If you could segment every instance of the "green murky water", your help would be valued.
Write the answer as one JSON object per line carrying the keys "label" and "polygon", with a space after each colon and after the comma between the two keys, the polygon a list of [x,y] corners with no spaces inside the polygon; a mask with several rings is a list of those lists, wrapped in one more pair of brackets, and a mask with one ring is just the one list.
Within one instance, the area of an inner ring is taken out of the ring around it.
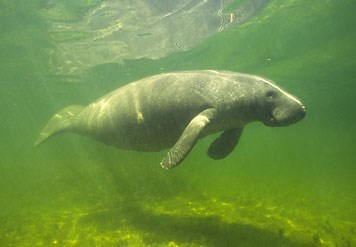
{"label": "green murky water", "polygon": [[[356,4],[349,0],[286,0],[273,0],[254,18],[240,27],[226,30],[211,37],[190,51],[172,54],[158,60],[143,59],[129,60],[122,64],[106,64],[94,67],[79,77],[54,75],[50,72],[49,51],[54,46],[41,12],[52,1],[12,1],[2,0],[0,12],[0,120],[0,246],[247,246],[321,246],[344,247],[356,246],[356,133],[355,129],[356,23]],[[262,75],[272,79],[303,100],[307,107],[307,116],[301,123],[285,128],[268,128],[260,124],[252,124],[247,127],[236,151],[221,162],[207,158],[206,151],[214,136],[200,140],[185,162],[175,169],[167,171],[160,168],[159,163],[164,153],[140,153],[118,150],[79,136],[69,134],[57,137],[39,148],[31,147],[41,129],[53,113],[67,105],[88,103],[117,87],[152,74],[189,69],[222,69]],[[99,1],[79,1],[75,4],[63,0],[64,5],[72,5],[73,12],[67,12],[68,17],[78,15],[82,7]]]}

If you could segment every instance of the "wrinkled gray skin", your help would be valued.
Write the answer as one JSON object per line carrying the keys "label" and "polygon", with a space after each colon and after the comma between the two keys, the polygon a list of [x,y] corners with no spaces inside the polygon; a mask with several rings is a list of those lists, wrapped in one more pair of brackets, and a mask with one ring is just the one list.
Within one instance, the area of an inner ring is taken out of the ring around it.
{"label": "wrinkled gray skin", "polygon": [[224,132],[211,145],[207,154],[214,159],[221,159],[228,155],[237,144],[245,125],[252,122],[259,121],[268,126],[287,126],[304,118],[306,112],[303,104],[296,98],[266,79],[257,76],[225,71],[188,71],[163,74],[150,77],[131,83],[112,92],[86,107],[80,106],[70,106],[62,110],[53,117],[41,133],[35,145],[39,144],[51,136],[63,132],[73,132],[91,137],[109,145],[124,149],[142,151],[158,151],[167,148],[171,148],[167,155],[161,162],[161,166],[165,168],[171,168],[183,161],[199,138],[222,131]]}

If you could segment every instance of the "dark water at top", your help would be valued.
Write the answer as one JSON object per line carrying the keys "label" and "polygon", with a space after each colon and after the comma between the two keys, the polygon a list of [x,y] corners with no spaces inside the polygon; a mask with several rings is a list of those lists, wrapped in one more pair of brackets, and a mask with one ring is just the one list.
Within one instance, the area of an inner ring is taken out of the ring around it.
{"label": "dark water at top", "polygon": [[[1,100],[0,185],[0,246],[272,246],[356,246],[356,213],[355,122],[356,30],[355,2],[346,0],[312,1],[272,0],[254,18],[240,26],[217,33],[190,50],[171,54],[159,59],[131,59],[124,62],[98,65],[77,76],[53,74],[49,58],[54,47],[53,36],[43,14],[55,1],[0,1],[0,96]],[[200,140],[186,160],[178,168],[167,171],[160,168],[158,164],[165,153],[141,153],[118,150],[79,136],[70,134],[59,136],[36,149],[32,146],[43,126],[56,111],[70,104],[87,104],[117,87],[147,76],[164,72],[194,69],[221,69],[261,75],[270,78],[303,100],[307,107],[307,116],[303,121],[285,128],[269,128],[257,123],[247,126],[236,150],[224,160],[214,161],[207,157],[206,151],[214,136]],[[80,10],[101,1],[62,1],[68,11],[64,14],[74,17],[83,15]]]}

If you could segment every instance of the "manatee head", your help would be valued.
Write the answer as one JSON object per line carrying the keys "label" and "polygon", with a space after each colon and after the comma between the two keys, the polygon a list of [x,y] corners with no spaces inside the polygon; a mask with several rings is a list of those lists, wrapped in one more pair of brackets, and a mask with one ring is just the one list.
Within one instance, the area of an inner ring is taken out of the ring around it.
{"label": "manatee head", "polygon": [[267,126],[275,127],[280,126],[286,126],[297,122],[301,120],[305,117],[306,113],[305,107],[298,98],[281,89],[281,88],[272,82],[263,78],[259,78],[258,83],[258,89],[255,93],[255,97],[257,105],[257,110],[258,120],[263,122]]}

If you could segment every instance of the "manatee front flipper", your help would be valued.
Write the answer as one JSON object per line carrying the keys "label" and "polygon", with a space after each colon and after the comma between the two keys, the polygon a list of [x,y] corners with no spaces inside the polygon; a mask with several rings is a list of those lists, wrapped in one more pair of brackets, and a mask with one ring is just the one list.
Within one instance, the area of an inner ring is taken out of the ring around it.
{"label": "manatee front flipper", "polygon": [[243,128],[236,128],[238,129],[233,129],[224,131],[218,138],[213,141],[208,150],[208,156],[212,158],[217,160],[218,159],[222,159],[224,158],[231,153],[237,144],[239,140],[243,130]]}
{"label": "manatee front flipper", "polygon": [[195,144],[204,128],[209,124],[209,122],[215,118],[217,112],[214,108],[210,108],[203,111],[191,120],[191,121],[185,129],[180,137],[176,143],[171,149],[165,157],[160,163],[163,168],[168,169],[172,168],[176,166],[181,163],[191,150]]}

